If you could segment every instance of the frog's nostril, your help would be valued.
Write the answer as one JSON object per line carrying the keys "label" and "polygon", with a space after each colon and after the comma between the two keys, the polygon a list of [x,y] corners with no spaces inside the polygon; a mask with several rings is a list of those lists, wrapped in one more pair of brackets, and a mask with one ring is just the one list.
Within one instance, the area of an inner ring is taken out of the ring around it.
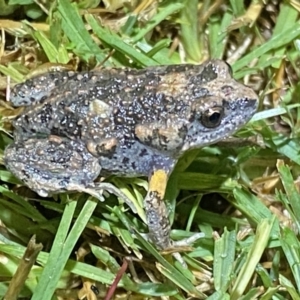
{"label": "frog's nostril", "polygon": [[224,96],[229,96],[232,92],[234,90],[232,86],[226,85],[224,86],[221,87],[222,92],[226,95]]}
{"label": "frog's nostril", "polygon": [[241,106],[244,110],[246,108],[250,108],[257,107],[258,106],[258,102],[257,99],[245,98],[244,99],[243,98],[241,102]]}

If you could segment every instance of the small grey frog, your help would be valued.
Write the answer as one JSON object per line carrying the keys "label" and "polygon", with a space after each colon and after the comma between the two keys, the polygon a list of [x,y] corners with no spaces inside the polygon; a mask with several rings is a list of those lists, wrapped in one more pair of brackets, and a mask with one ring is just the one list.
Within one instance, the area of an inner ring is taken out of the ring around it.
{"label": "small grey frog", "polygon": [[[24,83],[16,85],[12,92],[11,101],[14,106],[26,106],[23,112],[14,122],[14,141],[5,151],[5,162],[8,169],[28,186],[42,196],[68,191],[85,191],[96,197],[100,187],[105,189],[105,183],[94,183],[95,179],[100,175],[114,174],[120,176],[147,176],[149,181],[149,189],[144,202],[150,237],[158,249],[166,249],[172,246],[169,235],[170,229],[166,208],[163,200],[168,178],[179,158],[188,150],[205,146],[216,142],[229,136],[246,123],[256,111],[259,99],[253,90],[239,83],[232,78],[230,67],[222,60],[210,60],[201,65],[192,65],[188,64],[150,67],[140,70],[126,68],[122,69],[114,68],[80,73],[67,71],[47,74],[28,80]],[[108,186],[109,191],[118,193]]]}

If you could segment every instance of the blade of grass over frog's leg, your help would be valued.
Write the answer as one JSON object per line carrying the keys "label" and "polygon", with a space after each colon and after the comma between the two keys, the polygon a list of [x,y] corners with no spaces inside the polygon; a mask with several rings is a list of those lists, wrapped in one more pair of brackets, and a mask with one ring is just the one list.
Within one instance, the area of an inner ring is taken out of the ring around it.
{"label": "blade of grass over frog's leg", "polygon": [[61,222],[49,256],[48,260],[33,296],[32,300],[48,299],[50,300],[57,286],[59,279],[69,257],[74,248],[75,244],[86,226],[97,204],[97,201],[87,200],[71,230],[70,231],[71,222],[73,218],[77,202],[76,201],[72,201],[67,204],[61,220]]}

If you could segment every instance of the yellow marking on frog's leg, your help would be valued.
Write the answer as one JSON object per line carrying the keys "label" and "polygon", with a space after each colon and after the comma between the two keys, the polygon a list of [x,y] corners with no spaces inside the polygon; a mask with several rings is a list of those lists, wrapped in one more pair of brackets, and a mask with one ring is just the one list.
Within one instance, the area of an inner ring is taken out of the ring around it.
{"label": "yellow marking on frog's leg", "polygon": [[152,191],[150,190],[157,192],[160,197],[163,198],[165,193],[168,177],[168,175],[166,171],[161,169],[161,170],[155,170],[149,181],[149,191]]}
{"label": "yellow marking on frog's leg", "polygon": [[168,177],[168,173],[164,170],[160,169],[154,171],[149,180],[149,189],[144,201],[144,203],[149,231],[149,236],[152,242],[161,250],[165,249],[170,248],[171,244],[170,239],[170,226],[167,209],[165,204],[163,200],[167,184]]}

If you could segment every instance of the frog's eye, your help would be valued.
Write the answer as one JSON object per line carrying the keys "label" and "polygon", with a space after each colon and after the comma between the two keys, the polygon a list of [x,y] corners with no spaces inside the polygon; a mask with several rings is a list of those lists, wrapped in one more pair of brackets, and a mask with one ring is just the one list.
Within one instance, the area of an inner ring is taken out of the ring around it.
{"label": "frog's eye", "polygon": [[208,128],[214,128],[218,126],[221,122],[223,115],[223,108],[221,107],[213,107],[202,113],[200,121],[201,121],[202,125]]}

